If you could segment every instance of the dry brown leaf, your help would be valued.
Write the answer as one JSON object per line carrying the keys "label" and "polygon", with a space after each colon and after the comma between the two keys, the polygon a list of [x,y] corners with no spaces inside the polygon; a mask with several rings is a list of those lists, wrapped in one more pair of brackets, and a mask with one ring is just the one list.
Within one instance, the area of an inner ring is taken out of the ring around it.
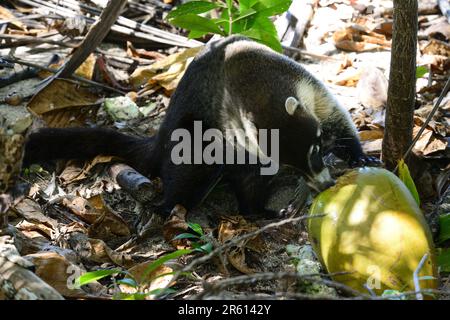
{"label": "dry brown leaf", "polygon": [[384,36],[370,31],[363,26],[359,25],[353,25],[353,26],[335,31],[333,35],[333,39],[336,47],[342,50],[347,51],[363,52],[377,49],[390,48],[390,41],[387,41]]}
{"label": "dry brown leaf", "polygon": [[[54,126],[62,127],[73,121],[74,114],[80,113],[84,109],[80,108],[88,106],[92,107],[98,105],[98,97],[89,91],[86,87],[82,87],[77,84],[67,80],[59,79],[55,79],[52,83],[44,88],[32,97],[27,106],[32,113],[43,117],[47,124]],[[69,110],[69,113],[61,113],[68,110]]]}
{"label": "dry brown leaf", "polygon": [[27,221],[28,220],[24,220],[18,223],[14,226],[30,239],[41,238],[45,235],[47,239],[52,239],[53,229],[49,227],[42,223],[35,223],[37,222],[32,223]]}
{"label": "dry brown leaf", "polygon": [[446,74],[450,68],[450,58],[445,56],[439,55],[435,55],[425,54],[420,57],[420,61],[419,65],[427,65],[431,67],[431,71],[434,73],[441,74]]}
{"label": "dry brown leaf", "polygon": [[[154,260],[144,262],[132,267],[128,271],[139,284],[139,288],[134,288],[130,286],[123,284],[120,285],[121,291],[130,294],[140,292],[150,292],[157,289],[162,289],[175,284],[175,282],[171,283],[174,275],[168,273],[173,273],[173,269],[167,266],[163,265],[160,266],[155,270],[150,273],[146,272],[148,268],[154,261]],[[154,297],[154,295],[149,295],[145,298],[148,300],[152,300]],[[130,278],[128,275],[126,278]]]}
{"label": "dry brown leaf", "polygon": [[178,249],[185,249],[190,247],[190,243],[189,239],[172,240],[178,235],[186,232],[190,229],[186,221],[186,217],[187,211],[184,207],[180,205],[176,205],[172,211],[168,219],[164,224],[163,229],[163,236],[166,242],[170,243],[174,247]]}
{"label": "dry brown leaf", "polygon": [[148,83],[152,84],[154,86],[158,85],[169,91],[173,91],[176,87],[183,74],[190,62],[204,46],[193,48],[189,48],[160,60],[149,66],[138,68],[134,71],[129,80],[133,87],[137,88]]}
{"label": "dry brown leaf", "polygon": [[[55,289],[62,295],[66,297],[81,298],[85,298],[89,296],[85,291],[73,287],[73,281],[84,272],[76,265],[71,263],[64,257],[54,252],[40,252],[35,254],[31,254],[25,257],[35,265],[35,274]],[[97,286],[101,286],[97,282]]]}
{"label": "dry brown leaf", "polygon": [[[88,57],[78,68],[75,72],[76,75],[87,79],[91,80],[94,72],[94,70],[96,59],[94,54],[92,54],[88,56]],[[63,59],[59,59],[56,63],[50,64],[48,67],[52,69],[58,69],[63,66],[65,62]],[[38,76],[43,79],[44,79],[55,74],[46,70],[42,70],[38,72]]]}
{"label": "dry brown leaf", "polygon": [[100,239],[110,239],[119,236],[130,236],[130,231],[125,221],[118,215],[110,211],[105,205],[100,194],[87,200],[80,197],[76,197],[69,199],[67,198],[63,199],[62,204],[68,208],[82,220],[92,225],[88,229],[88,233],[90,237],[94,237]]}
{"label": "dry brown leaf", "polygon": [[380,129],[376,130],[368,130],[360,131],[359,133],[359,137],[361,141],[367,141],[371,140],[382,139],[384,134],[384,131]]}
{"label": "dry brown leaf", "polygon": [[98,164],[109,163],[118,158],[111,156],[107,156],[99,155],[89,162],[85,162],[83,167],[79,166],[77,161],[74,162],[70,161],[66,166],[63,171],[59,176],[63,186],[77,181],[83,180],[88,177],[92,169]]}
{"label": "dry brown leaf", "polygon": [[386,36],[392,36],[393,26],[393,21],[386,21],[379,23],[373,30],[374,32],[382,34]]}
{"label": "dry brown leaf", "polygon": [[440,40],[449,40],[450,38],[450,25],[446,20],[442,20],[429,26],[424,32],[424,34],[430,36],[428,37],[436,38]]}
{"label": "dry brown leaf", "polygon": [[39,204],[31,199],[25,198],[13,207],[21,216],[29,222],[37,224],[42,224],[51,228],[56,229],[58,225],[57,221],[53,219],[48,217],[42,213],[42,210]]}
{"label": "dry brown leaf", "polygon": [[335,46],[339,49],[346,51],[357,52],[362,52],[374,50],[382,48],[379,45],[370,43],[361,42],[357,42],[350,40],[343,40],[335,43]]}
{"label": "dry brown leaf", "polygon": [[[247,265],[245,258],[245,250],[249,249],[256,252],[263,252],[265,245],[260,236],[256,236],[256,237],[244,240],[238,245],[233,247],[226,251],[226,255],[229,261],[235,268],[243,273],[249,274],[257,271]],[[222,218],[222,220],[219,225],[218,232],[218,239],[220,243],[224,243],[227,241],[244,234],[252,232],[258,229],[256,225],[249,223],[241,216],[227,216]]]}
{"label": "dry brown leaf", "polygon": [[435,39],[431,39],[421,50],[423,54],[439,55],[447,57],[450,57],[450,44],[446,43],[446,42]]}
{"label": "dry brown leaf", "polygon": [[133,57],[149,59],[154,59],[158,61],[159,60],[166,58],[166,55],[160,53],[156,51],[150,51],[143,49],[136,49],[131,42],[127,41],[127,52],[128,56]]}
{"label": "dry brown leaf", "polygon": [[[414,152],[418,152],[423,154],[424,151],[431,139],[433,134],[433,131],[427,128],[426,127],[421,136],[414,146]],[[413,129],[413,137],[415,137],[419,131],[421,127],[416,125]]]}
{"label": "dry brown leaf", "polygon": [[361,71],[357,69],[352,67],[344,70],[331,80],[331,82],[337,85],[342,86],[352,87],[356,86],[359,80]]}
{"label": "dry brown leaf", "polygon": [[379,111],[387,104],[387,99],[388,81],[381,70],[371,65],[363,66],[360,78],[357,85],[358,97],[362,105],[374,109],[375,111]]}
{"label": "dry brown leaf", "polygon": [[364,153],[369,154],[377,154],[381,153],[382,147],[382,139],[375,139],[377,140],[363,141],[362,140],[362,145]]}
{"label": "dry brown leaf", "polygon": [[90,54],[86,60],[79,66],[75,72],[76,75],[87,79],[91,80],[94,72],[95,62],[96,62],[96,58],[94,54]]}
{"label": "dry brown leaf", "polygon": [[111,262],[115,264],[126,268],[134,265],[135,263],[130,255],[125,253],[118,252],[112,249],[102,240],[88,238],[88,244],[90,249],[89,253],[88,258],[94,262],[101,263]]}
{"label": "dry brown leaf", "polygon": [[[433,129],[431,126],[426,128],[419,139],[416,143],[414,147],[414,151],[425,156],[438,151],[442,151],[446,149],[448,144],[446,139],[435,134]],[[413,129],[413,138],[417,135],[421,127],[420,125],[416,125]]]}

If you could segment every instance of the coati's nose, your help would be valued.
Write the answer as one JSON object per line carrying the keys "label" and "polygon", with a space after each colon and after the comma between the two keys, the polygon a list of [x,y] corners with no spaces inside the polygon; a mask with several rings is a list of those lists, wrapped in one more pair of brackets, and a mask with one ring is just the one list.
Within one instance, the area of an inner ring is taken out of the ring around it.
{"label": "coati's nose", "polygon": [[336,181],[332,179],[333,180],[327,181],[325,182],[320,185],[319,188],[320,192],[321,192],[335,185],[336,183]]}

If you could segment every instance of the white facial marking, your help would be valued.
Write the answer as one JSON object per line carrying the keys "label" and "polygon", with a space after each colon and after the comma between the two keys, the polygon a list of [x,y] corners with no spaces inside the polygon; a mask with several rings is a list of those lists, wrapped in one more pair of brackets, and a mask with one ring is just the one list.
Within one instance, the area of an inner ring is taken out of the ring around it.
{"label": "white facial marking", "polygon": [[324,183],[326,182],[333,181],[333,180],[328,169],[328,168],[325,167],[321,172],[314,176],[314,179],[320,183]]}
{"label": "white facial marking", "polygon": [[310,149],[309,147],[308,156],[308,160],[309,160],[314,150],[314,145],[311,145]]}
{"label": "white facial marking", "polygon": [[321,135],[321,130],[319,126],[316,133],[316,137],[319,138]]}
{"label": "white facial marking", "polygon": [[292,116],[295,112],[299,104],[298,100],[294,97],[288,97],[285,102],[285,107],[288,114]]}

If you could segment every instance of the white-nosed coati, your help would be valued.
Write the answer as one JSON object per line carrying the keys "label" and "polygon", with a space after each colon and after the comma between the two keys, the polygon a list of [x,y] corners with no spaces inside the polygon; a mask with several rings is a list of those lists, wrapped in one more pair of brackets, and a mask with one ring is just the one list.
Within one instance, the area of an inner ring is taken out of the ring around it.
{"label": "white-nosed coati", "polygon": [[178,203],[189,209],[197,205],[221,176],[229,181],[236,193],[241,213],[246,214],[264,213],[271,176],[260,174],[261,164],[175,164],[171,158],[171,150],[178,142],[170,140],[174,130],[182,128],[193,133],[194,121],[202,121],[203,129],[215,128],[221,131],[242,129],[250,141],[257,136],[257,129],[279,129],[279,162],[296,168],[309,180],[322,188],[333,182],[322,160],[323,153],[330,150],[350,162],[363,164],[375,160],[363,154],[355,128],[348,113],[338,103],[322,83],[305,70],[300,64],[262,45],[241,36],[233,36],[210,43],[190,64],[171,99],[166,116],[157,134],[148,138],[138,138],[122,134],[110,129],[90,128],[42,129],[30,135],[26,148],[24,163],[60,158],[87,158],[102,154],[119,156],[141,173],[153,177],[160,176],[163,182],[165,211],[169,212]]}

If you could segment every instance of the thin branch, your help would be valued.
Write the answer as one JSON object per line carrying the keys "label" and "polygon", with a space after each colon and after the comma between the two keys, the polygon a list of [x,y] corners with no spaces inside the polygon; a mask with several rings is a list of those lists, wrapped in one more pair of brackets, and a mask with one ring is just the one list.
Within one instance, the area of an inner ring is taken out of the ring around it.
{"label": "thin branch", "polygon": [[[408,157],[414,146],[420,138],[426,128],[436,112],[440,106],[441,103],[450,88],[450,77],[449,77],[435,105],[429,114],[426,120],[425,120],[416,136],[414,138],[411,144],[403,156],[404,161]],[[394,168],[394,172],[398,170],[398,165]]]}
{"label": "thin branch", "polygon": [[[17,63],[22,65],[31,67],[47,71],[52,73],[56,73],[58,70],[33,63],[11,57],[2,57],[3,60],[13,63]],[[106,85],[75,75],[72,75],[71,78],[74,78],[73,79],[89,85],[100,87],[107,90],[117,93],[121,95],[125,95],[126,93],[122,91]]]}
{"label": "thin branch", "polygon": [[215,292],[219,290],[222,290],[233,285],[253,283],[259,281],[267,281],[285,279],[303,280],[313,282],[318,282],[343,291],[355,296],[367,299],[371,299],[373,297],[362,293],[348,286],[341,283],[321,278],[321,277],[348,274],[348,272],[340,272],[329,274],[317,273],[305,274],[301,274],[293,272],[264,272],[260,273],[245,275],[229,278],[215,282],[206,286],[206,290],[200,293],[196,298],[198,299],[202,298],[210,292]]}
{"label": "thin branch", "polygon": [[113,1],[111,0],[105,9],[103,10],[97,23],[93,25],[81,44],[76,50],[70,59],[57,73],[54,77],[56,78],[61,77],[63,78],[71,76],[75,71],[98,46],[110,31],[111,27],[116,21],[127,1],[128,0],[117,0]]}
{"label": "thin branch", "polygon": [[428,253],[425,253],[414,272],[413,275],[415,289],[418,293],[416,295],[417,300],[423,300],[423,296],[421,292],[420,291],[420,283],[419,274],[425,262],[428,257]]}

